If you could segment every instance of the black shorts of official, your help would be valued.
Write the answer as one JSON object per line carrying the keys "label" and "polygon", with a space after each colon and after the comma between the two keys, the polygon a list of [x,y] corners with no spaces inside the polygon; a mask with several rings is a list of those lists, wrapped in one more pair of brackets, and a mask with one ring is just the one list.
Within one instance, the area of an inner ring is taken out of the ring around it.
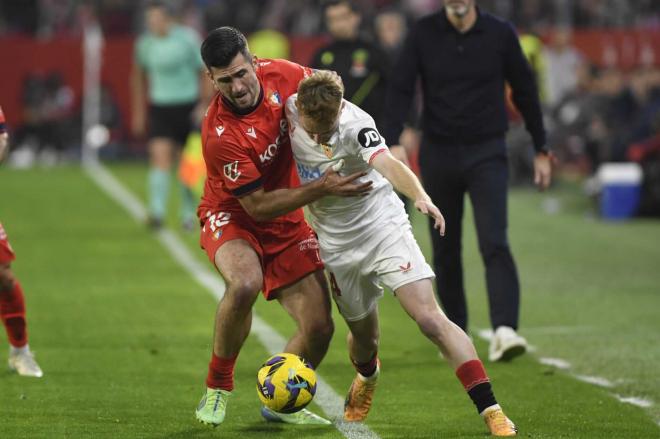
{"label": "black shorts of official", "polygon": [[196,102],[191,103],[172,105],[149,105],[149,138],[152,139],[158,137],[162,137],[170,139],[178,145],[182,147],[185,143],[190,132],[194,129],[192,115],[193,110],[196,106]]}

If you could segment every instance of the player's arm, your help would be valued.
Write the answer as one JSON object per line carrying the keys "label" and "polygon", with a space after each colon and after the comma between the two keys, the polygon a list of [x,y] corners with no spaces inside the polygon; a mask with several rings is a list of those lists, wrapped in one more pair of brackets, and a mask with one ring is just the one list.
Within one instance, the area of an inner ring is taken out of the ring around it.
{"label": "player's arm", "polygon": [[269,191],[260,188],[238,199],[244,209],[255,221],[266,221],[285,214],[328,195],[340,196],[345,197],[362,195],[371,190],[372,182],[370,181],[359,183],[354,181],[367,174],[363,172],[358,172],[343,177],[338,174],[339,169],[331,166],[319,179],[296,188],[280,189]]}
{"label": "player's arm", "polygon": [[444,236],[445,228],[445,222],[443,217],[439,210],[433,203],[430,197],[425,191],[416,175],[403,163],[397,159],[388,151],[374,155],[370,165],[375,169],[389,181],[397,191],[414,200],[415,206],[420,212],[435,219],[434,228],[438,229],[441,235]]}
{"label": "player's arm", "polygon": [[6,132],[0,131],[0,163],[2,162],[5,157],[6,153],[8,149],[8,133]]}
{"label": "player's arm", "polygon": [[9,141],[6,126],[4,114],[0,106],[0,162],[2,162],[6,154],[8,149],[8,145]]}

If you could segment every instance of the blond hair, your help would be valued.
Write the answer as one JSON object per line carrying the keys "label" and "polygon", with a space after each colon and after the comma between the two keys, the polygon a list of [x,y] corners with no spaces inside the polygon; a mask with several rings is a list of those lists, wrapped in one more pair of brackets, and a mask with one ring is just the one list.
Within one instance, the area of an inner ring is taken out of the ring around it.
{"label": "blond hair", "polygon": [[298,110],[306,116],[311,118],[320,123],[330,123],[334,121],[338,113],[341,106],[344,90],[343,84],[340,77],[334,72],[323,70],[318,70],[308,77],[301,81],[298,87],[297,106]]}

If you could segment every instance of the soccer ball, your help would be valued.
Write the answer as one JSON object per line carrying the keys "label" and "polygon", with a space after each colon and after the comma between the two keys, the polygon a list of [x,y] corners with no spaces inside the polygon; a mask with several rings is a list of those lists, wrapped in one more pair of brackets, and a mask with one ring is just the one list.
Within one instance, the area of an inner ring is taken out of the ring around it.
{"label": "soccer ball", "polygon": [[293,413],[302,409],[310,403],[316,393],[316,374],[310,363],[295,354],[281,353],[273,356],[264,363],[258,372],[257,383],[257,392],[262,403],[272,410],[282,413]]}

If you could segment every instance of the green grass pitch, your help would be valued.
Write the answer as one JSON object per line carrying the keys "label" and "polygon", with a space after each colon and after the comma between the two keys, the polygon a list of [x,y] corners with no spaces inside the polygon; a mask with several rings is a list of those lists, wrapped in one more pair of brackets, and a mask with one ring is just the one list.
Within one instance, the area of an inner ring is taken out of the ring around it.
{"label": "green grass pitch", "polygon": [[[226,423],[215,429],[199,425],[192,414],[202,393],[210,350],[215,300],[185,272],[152,235],[101,192],[78,167],[22,171],[0,169],[0,218],[19,257],[13,266],[25,289],[31,344],[46,375],[41,380],[18,377],[0,368],[0,438],[171,438],[212,437],[248,438],[277,437],[341,438],[333,427],[306,428],[267,424],[260,419],[255,388],[256,371],[269,353],[251,335],[238,360],[235,395],[230,402]],[[522,291],[521,332],[538,350],[509,364],[486,364],[499,401],[517,424],[522,438],[660,438],[660,310],[660,222],[639,220],[621,224],[604,223],[585,214],[589,207],[573,189],[561,184],[545,196],[526,189],[510,192],[510,240],[520,272]],[[487,438],[486,429],[452,372],[391,297],[386,295],[381,302],[383,374],[367,425],[382,438]],[[488,347],[475,333],[488,326],[482,264],[477,249],[470,213],[464,224],[464,254],[472,330],[480,356],[485,359]],[[336,334],[319,372],[341,396],[346,392],[354,373],[349,364],[345,345],[346,327],[335,312]],[[134,165],[112,166],[113,173],[142,199],[145,191],[145,167]],[[286,337],[293,324],[277,304],[258,300],[257,313]],[[180,233],[174,212],[168,222],[203,263],[206,257],[197,246],[197,235]],[[414,215],[413,221],[419,242],[429,255],[428,231],[424,219]],[[640,397],[655,403],[647,410],[617,401],[614,395]],[[560,358],[572,364],[568,373],[538,363],[540,357]],[[578,381],[573,374],[607,378],[614,387],[607,389]],[[562,206],[558,214],[545,214],[541,205],[552,195]],[[6,343],[0,343],[0,362],[6,362]]]}

